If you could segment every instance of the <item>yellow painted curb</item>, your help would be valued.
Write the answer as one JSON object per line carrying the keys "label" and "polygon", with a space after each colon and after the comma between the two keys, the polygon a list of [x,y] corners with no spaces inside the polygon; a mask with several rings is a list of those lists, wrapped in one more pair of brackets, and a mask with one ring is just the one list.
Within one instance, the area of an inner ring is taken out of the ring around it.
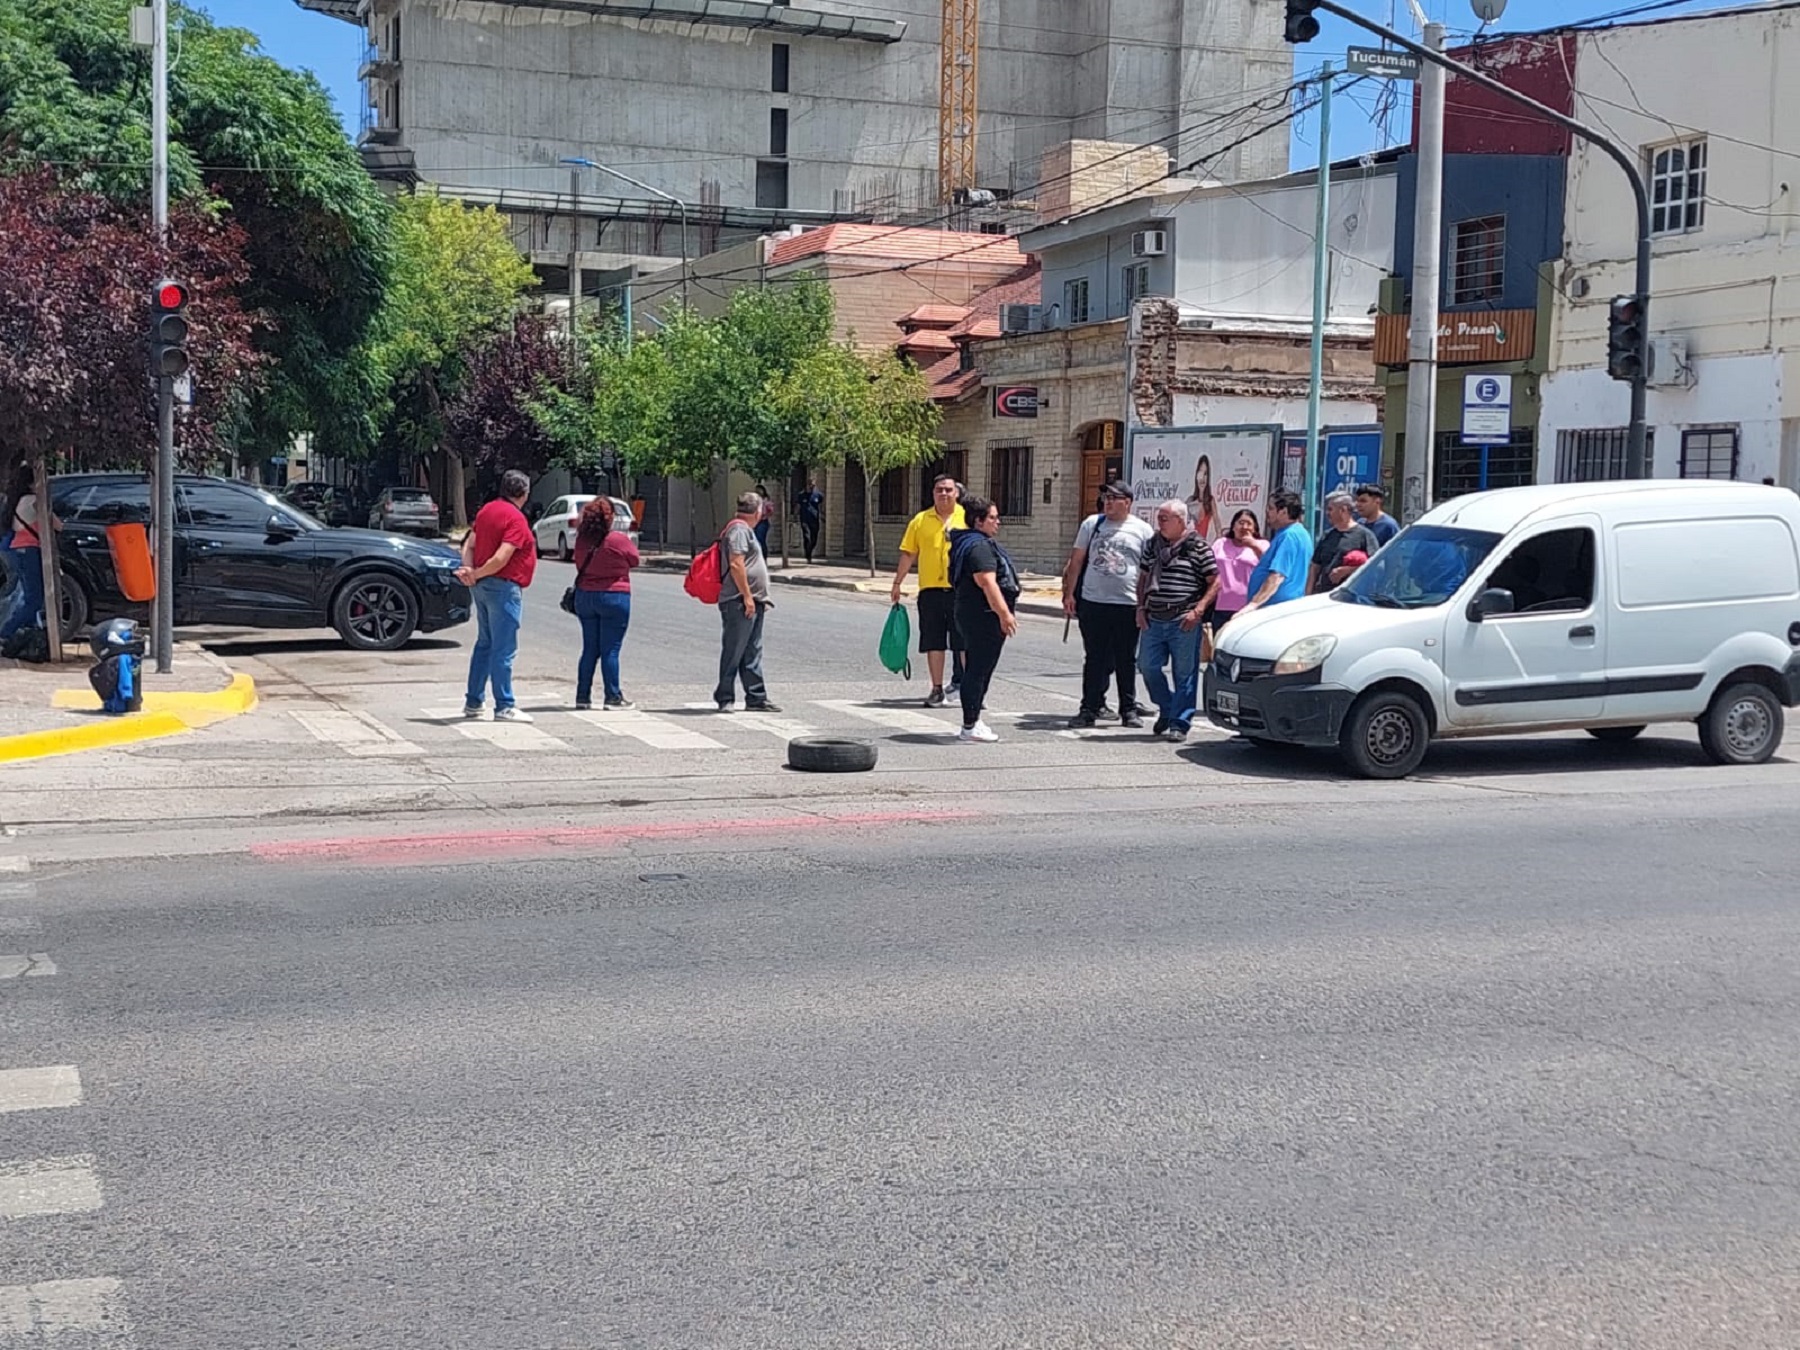
{"label": "yellow painted curb", "polygon": [[[78,726],[0,737],[0,763],[36,759],[88,750],[110,748],[176,735],[248,712],[258,704],[254,681],[247,675],[235,674],[224,689],[212,692],[162,692],[146,694],[144,711]],[[91,690],[57,690],[51,699],[53,707],[75,710],[99,710],[101,701]]]}
{"label": "yellow painted curb", "polygon": [[146,712],[79,726],[0,737],[0,762],[28,760],[112,747],[185,733],[190,725],[171,712]]}

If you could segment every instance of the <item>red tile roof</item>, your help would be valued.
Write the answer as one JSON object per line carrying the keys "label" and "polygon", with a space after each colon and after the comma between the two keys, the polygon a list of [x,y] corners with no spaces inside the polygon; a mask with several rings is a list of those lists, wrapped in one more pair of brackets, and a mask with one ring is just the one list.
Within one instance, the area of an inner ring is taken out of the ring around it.
{"label": "red tile roof", "polygon": [[1026,258],[1011,237],[916,228],[836,223],[781,240],[772,250],[769,265],[778,266],[821,255],[899,262],[955,261],[980,265],[1019,266]]}
{"label": "red tile roof", "polygon": [[968,315],[969,311],[966,307],[946,304],[923,304],[898,322],[903,329],[923,328],[928,329],[946,329],[952,327]]}
{"label": "red tile roof", "polygon": [[903,351],[947,353],[957,351],[957,345],[949,335],[939,331],[925,330],[909,334],[898,344],[898,348]]}
{"label": "red tile roof", "polygon": [[952,337],[964,336],[981,339],[1001,336],[999,318],[1003,306],[1011,304],[1036,304],[1041,302],[1041,265],[1032,257],[1016,272],[973,298],[963,319],[949,330]]}

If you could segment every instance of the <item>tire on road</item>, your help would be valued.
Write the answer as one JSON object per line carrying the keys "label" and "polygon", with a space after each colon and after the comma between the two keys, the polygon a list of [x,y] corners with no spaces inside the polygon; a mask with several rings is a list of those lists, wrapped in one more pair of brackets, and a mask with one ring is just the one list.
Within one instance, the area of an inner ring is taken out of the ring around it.
{"label": "tire on road", "polygon": [[1718,764],[1746,765],[1763,763],[1772,757],[1783,739],[1785,716],[1781,703],[1774,693],[1761,684],[1745,681],[1724,687],[1714,697],[1706,712],[1699,720],[1699,738],[1704,752]]}
{"label": "tire on road", "polygon": [[1647,725],[1629,725],[1625,726],[1616,726],[1587,728],[1587,734],[1599,741],[1606,743],[1624,743],[1634,740],[1647,729]]}
{"label": "tire on road", "polygon": [[413,635],[419,621],[420,604],[410,585],[398,576],[382,571],[365,571],[352,576],[342,585],[333,601],[331,613],[332,625],[346,644],[357,651],[393,651],[404,645]]}
{"label": "tire on road", "polygon": [[59,571],[59,593],[61,640],[65,643],[73,642],[83,626],[89,621],[89,602],[84,586],[66,571]]}
{"label": "tire on road", "polygon": [[1430,723],[1418,700],[1399,690],[1375,689],[1359,697],[1345,718],[1340,735],[1340,752],[1347,766],[1358,776],[1373,779],[1401,779],[1413,773],[1424,759],[1430,739]]}
{"label": "tire on road", "polygon": [[790,768],[807,772],[838,773],[860,772],[874,769],[878,758],[878,747],[872,742],[844,737],[814,736],[789,740],[787,762]]}

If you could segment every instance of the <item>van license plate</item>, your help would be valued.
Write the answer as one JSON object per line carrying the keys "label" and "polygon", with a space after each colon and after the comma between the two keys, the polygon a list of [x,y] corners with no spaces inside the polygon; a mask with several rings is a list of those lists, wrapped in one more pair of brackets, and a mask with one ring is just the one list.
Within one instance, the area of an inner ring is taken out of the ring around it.
{"label": "van license plate", "polygon": [[1214,707],[1216,711],[1222,714],[1234,716],[1239,713],[1239,696],[1234,693],[1222,692],[1214,695]]}

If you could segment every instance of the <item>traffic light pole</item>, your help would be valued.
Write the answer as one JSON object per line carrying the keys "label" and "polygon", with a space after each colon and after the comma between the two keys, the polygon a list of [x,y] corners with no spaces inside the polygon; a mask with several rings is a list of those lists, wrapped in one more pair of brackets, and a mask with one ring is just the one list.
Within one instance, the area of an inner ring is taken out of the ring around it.
{"label": "traffic light pole", "polygon": [[[156,370],[158,446],[153,482],[155,491],[153,511],[156,586],[152,616],[152,645],[156,672],[168,673],[172,670],[174,597],[175,473],[173,381]],[[160,243],[166,254],[168,230],[168,0],[153,0],[152,214]],[[158,264],[166,269],[166,255]]]}
{"label": "traffic light pole", "polygon": [[1631,394],[1625,477],[1629,479],[1645,478],[1648,467],[1646,444],[1647,385],[1649,372],[1649,310],[1652,248],[1650,200],[1640,171],[1631,154],[1608,137],[1580,122],[1506,86],[1502,82],[1414,41],[1331,0],[1299,0],[1301,9],[1323,10],[1358,27],[1431,64],[1524,107],[1600,149],[1619,165],[1631,185],[1636,207],[1638,230],[1634,291],[1644,303],[1644,320],[1637,367],[1630,382]]}

